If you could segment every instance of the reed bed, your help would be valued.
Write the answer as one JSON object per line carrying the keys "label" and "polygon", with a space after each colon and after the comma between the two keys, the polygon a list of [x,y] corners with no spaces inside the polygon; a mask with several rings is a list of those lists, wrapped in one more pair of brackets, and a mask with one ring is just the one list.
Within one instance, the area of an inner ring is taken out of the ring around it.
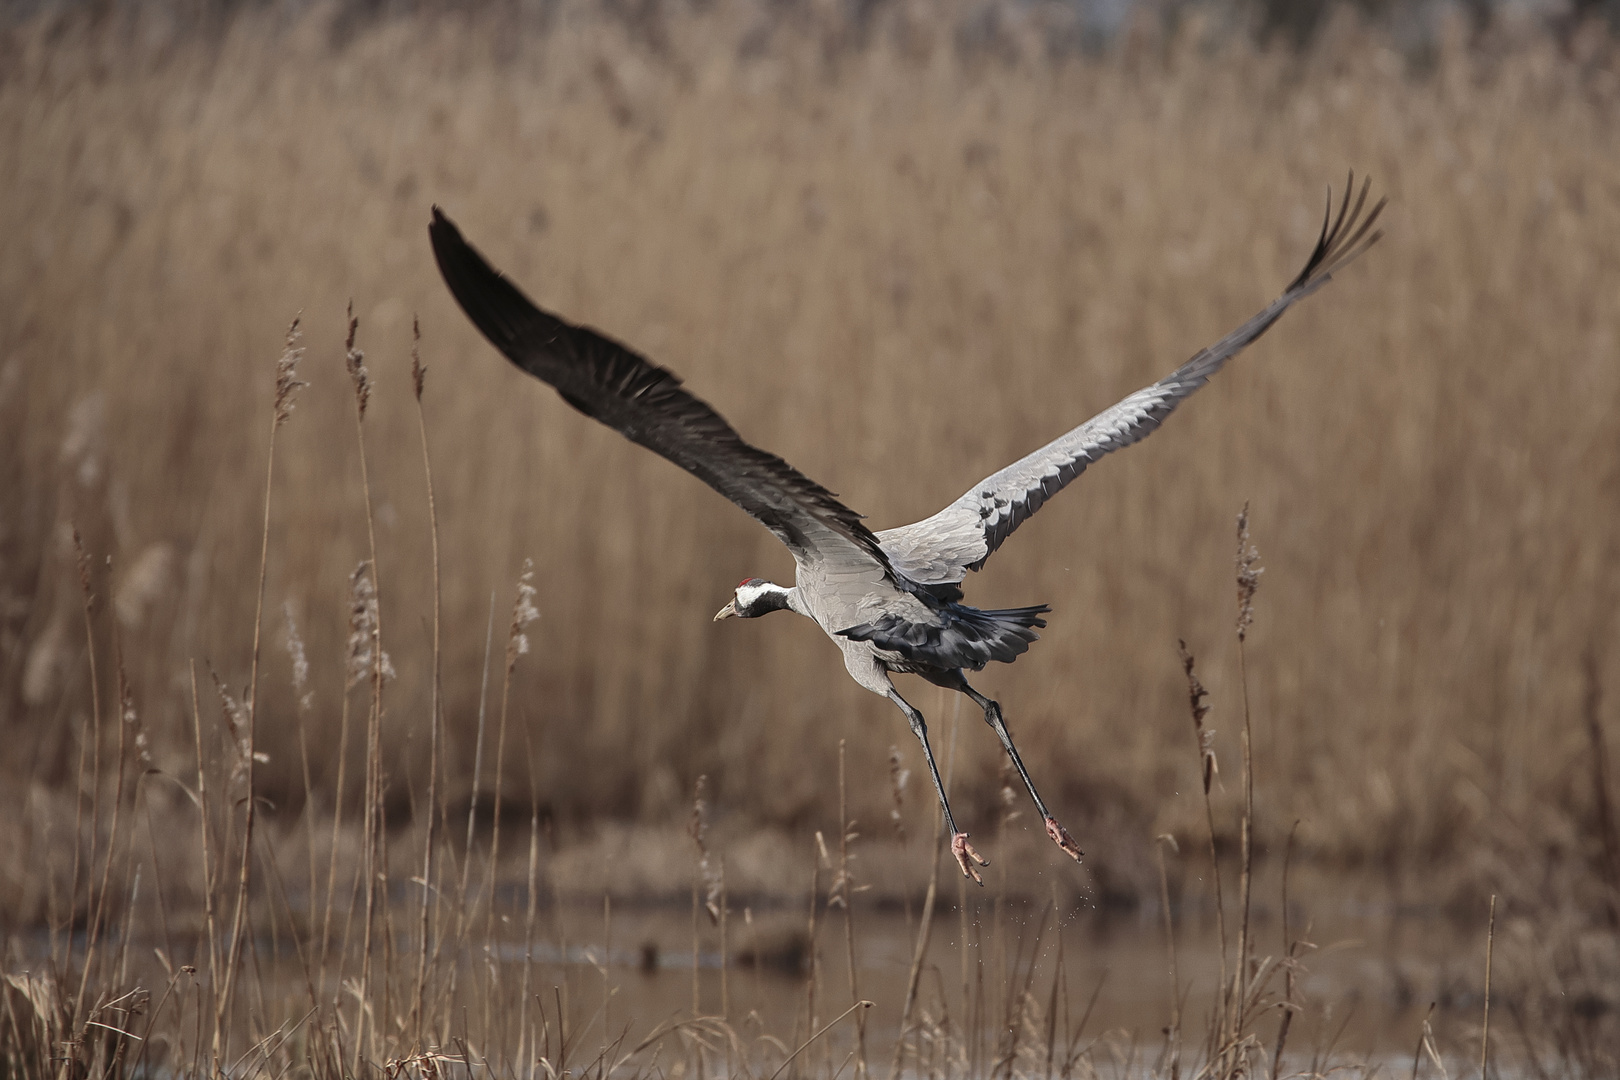
{"label": "reed bed", "polygon": [[[1591,820],[1583,656],[1613,684],[1611,516],[1593,511],[1612,480],[1617,325],[1615,77],[1604,40],[1570,58],[1551,37],[1467,43],[1460,29],[1418,60],[1344,21],[1307,53],[1257,52],[1241,39],[1140,33],[1105,55],[1049,58],[1011,23],[995,49],[964,46],[920,13],[895,8],[856,44],[807,13],[735,4],[626,22],[565,6],[545,30],[486,16],[385,19],[332,44],[326,21],[240,14],[213,36],[27,25],[10,33],[0,96],[6,248],[0,256],[0,363],[5,364],[5,656],[0,683],[19,770],[54,788],[73,775],[73,720],[89,710],[69,528],[113,562],[103,590],[134,641],[125,664],[158,757],[172,765],[190,752],[186,664],[212,658],[227,686],[248,685],[257,532],[265,349],[296,311],[321,343],[302,368],[319,389],[279,441],[277,478],[291,493],[271,522],[264,633],[279,643],[292,611],[309,659],[309,751],[322,790],[335,781],[346,622],[320,611],[374,546],[398,671],[380,722],[390,820],[427,781],[432,611],[439,602],[447,789],[470,799],[488,596],[534,557],[549,637],[512,685],[549,815],[667,820],[702,773],[729,810],[792,827],[832,809],[839,738],[866,773],[849,787],[859,817],[882,813],[882,751],[897,738],[892,707],[837,678],[838,658],[807,625],[706,625],[740,575],[788,576],[787,557],[743,515],[510,371],[466,326],[435,277],[424,239],[427,205],[440,202],[541,301],[629,341],[678,371],[742,427],[886,525],[927,515],[975,479],[1164,371],[1273,296],[1308,248],[1326,185],[1355,165],[1392,197],[1388,235],[1377,251],[1286,321],[1148,443],[1100,464],[971,583],[980,603],[1051,602],[1056,613],[1038,650],[990,682],[1073,818],[1131,820],[1139,837],[1199,824],[1165,755],[1180,689],[1163,664],[1217,566],[1199,542],[1246,499],[1273,532],[1271,572],[1289,586],[1252,650],[1267,661],[1252,688],[1279,820],[1300,819],[1300,855],[1349,863],[1427,861],[1508,820],[1536,832]],[[276,647],[263,654],[256,789],[295,804],[301,785],[294,695]],[[352,296],[375,388],[367,429],[371,519],[355,440],[340,438],[343,307]],[[438,392],[423,404],[439,437],[439,532],[428,527],[409,369],[413,312]],[[963,751],[964,814],[993,812],[999,749],[976,738]],[[525,771],[484,762],[484,805],[523,795]],[[1150,845],[1137,841],[1133,880],[1153,892]],[[435,601],[431,537],[446,567]]]}
{"label": "reed bed", "polygon": [[[861,977],[875,968],[859,941],[864,877],[860,825],[847,808],[846,746],[840,745],[838,835],[809,847],[808,927],[772,959],[760,947],[751,906],[742,908],[749,943],[735,949],[724,852],[711,834],[707,777],[697,781],[688,829],[693,845],[689,1011],[624,993],[630,965],[615,945],[612,896],[602,895],[600,933],[570,947],[559,873],[546,873],[552,896],[542,896],[540,796],[530,776],[526,871],[517,882],[501,874],[499,814],[478,841],[457,846],[454,813],[432,785],[414,813],[426,827],[392,832],[385,827],[384,752],[375,725],[394,666],[382,646],[383,615],[368,562],[351,578],[349,667],[355,700],[343,719],[366,728],[361,822],[342,829],[341,803],[325,811],[307,780],[300,815],[258,814],[255,695],[239,700],[214,676],[216,704],[206,721],[195,666],[190,670],[194,763],[181,775],[159,768],[130,689],[115,625],[116,717],[85,730],[76,767],[71,822],[34,811],[24,821],[25,860],[50,887],[36,926],[8,924],[0,954],[0,1067],[9,1078],[246,1077],[520,1078],[868,1076],[887,1061],[889,1078],[1161,1077],[1206,1080],[1379,1074],[1388,1062],[1340,1051],[1322,1034],[1338,1003],[1300,988],[1314,944],[1290,932],[1287,856],[1281,883],[1281,953],[1264,952],[1252,916],[1255,754],[1246,736],[1240,761],[1241,797],[1216,811],[1212,780],[1220,771],[1205,725],[1207,693],[1184,646],[1181,653],[1194,736],[1185,755],[1203,777],[1209,865],[1185,858],[1167,833],[1178,874],[1209,871],[1218,926],[1218,972],[1188,973],[1178,960],[1178,929],[1199,907],[1182,882],[1173,901],[1163,846],[1158,859],[1169,1023],[1159,1032],[1087,1029],[1107,972],[1080,1005],[1067,969],[1063,925],[1083,913],[1056,886],[1040,905],[1008,888],[1009,829],[1022,815],[1009,771],[1001,779],[996,892],[987,899],[958,879],[958,935],[932,948],[940,885],[943,819],[935,810],[927,891],[915,927],[908,906],[905,932],[915,943],[900,1009],[870,1031]],[[1517,1030],[1509,1051],[1497,1041],[1496,1065],[1544,1075],[1605,1075],[1616,1063],[1606,978],[1615,972],[1614,933],[1595,939],[1587,928],[1542,927],[1521,936],[1508,1002]],[[1449,1074],[1477,1038],[1452,1002],[1443,1016],[1444,1042],[1424,1015],[1413,1065]],[[1235,635],[1241,649],[1253,625],[1261,569],[1245,506],[1237,520]],[[278,365],[266,470],[266,507],[273,507],[276,437],[291,415],[302,353],[295,321]],[[507,682],[525,653],[536,592],[528,565],[517,580],[505,649]],[[1498,898],[1491,895],[1484,939],[1483,999],[1477,1046],[1482,1078],[1493,1063],[1490,1032]],[[1233,815],[1244,842],[1233,861],[1241,884],[1229,934],[1216,820]],[[97,600],[91,560],[75,535],[89,660],[96,659],[96,622],[116,621]],[[786,1030],[762,1016],[761,968],[803,993]],[[352,329],[346,343],[361,445],[369,384]],[[650,941],[634,962],[644,980],[666,965]],[[894,773],[891,822],[906,820],[905,776]],[[1208,995],[1202,1035],[1183,1021],[1196,996]],[[1308,1048],[1288,1042],[1300,1015],[1317,1030]],[[753,969],[752,997],[731,987],[743,967]],[[946,755],[947,784],[956,778],[955,730]],[[327,823],[331,822],[330,861],[317,858]],[[960,960],[961,986],[949,986],[945,968]],[[432,492],[431,454],[423,453],[425,488]],[[53,873],[71,864],[71,877],[58,889]],[[824,926],[837,909],[843,934]]]}
{"label": "reed bed", "polygon": [[[48,926],[49,980],[19,976],[5,1002],[12,1067],[43,1076],[65,1038],[86,1073],[146,1067],[127,1017],[133,920],[165,938],[166,989],[146,981],[148,1019],[173,1015],[166,1069],[468,1070],[492,1052],[601,1072],[648,1034],[609,1039],[614,980],[602,954],[600,1047],[580,1060],[573,1002],[506,1001],[467,959],[499,938],[495,898],[516,879],[534,926],[543,831],[681,820],[698,781],[733,826],[824,833],[809,930],[855,954],[848,822],[889,820],[893,708],[855,689],[809,625],[708,626],[737,577],[792,572],[775,542],[698,485],[580,418],[492,356],[442,292],[425,245],[426,206],[439,202],[539,301],[642,347],[766,444],[887,525],[923,517],[982,475],[1164,371],[1271,298],[1309,248],[1325,183],[1356,166],[1392,197],[1385,241],[1236,363],[1149,442],[1101,465],[1047,509],[973,583],[976,602],[1053,604],[1044,642],[991,684],[1089,862],[1053,912],[1080,899],[1173,905],[1204,848],[1233,948],[1200,1062],[1246,1071],[1287,1038],[1255,1018],[1289,1014],[1295,944],[1254,970],[1248,921],[1255,865],[1268,854],[1384,878],[1390,897],[1481,917],[1490,892],[1504,897],[1496,970],[1588,994],[1601,1021],[1619,876],[1604,687],[1615,684],[1612,476],[1616,428],[1620,82],[1607,38],[1449,29],[1415,52],[1341,18],[1305,53],[1259,50],[1205,22],[1129,33],[1107,54],[1062,51],[1011,7],[985,25],[895,5],[862,29],[822,10],[737,3],[611,16],[594,7],[381,19],[243,11],[202,33],[162,23],[41,19],[6,30],[0,67],[0,298],[0,709],[8,740],[0,909],[8,934]],[[919,978],[911,1069],[983,1074],[1061,1058],[1055,1030],[1085,1011],[1015,947],[1000,971]],[[1207,614],[1226,602],[1229,515],[1246,500],[1266,548],[1267,613],[1241,643]],[[1506,993],[1533,1061],[1593,1061],[1589,1021],[1528,990]],[[965,724],[953,781],[965,820],[1011,837],[994,740]],[[692,1071],[731,1070],[747,1042],[697,1004],[671,1032]],[[244,975],[266,934],[297,953],[308,1013],[265,1011],[265,981]],[[1203,796],[1189,760],[1178,635],[1227,720],[1198,715]],[[860,995],[813,973],[802,1031],[776,1037],[777,1065]],[[925,926],[953,892],[918,873],[902,892]],[[737,945],[723,861],[698,877]],[[809,1045],[792,1067],[836,1071],[832,1038]],[[487,1026],[476,1039],[446,1003],[472,1001]],[[964,891],[956,941],[973,933]]]}

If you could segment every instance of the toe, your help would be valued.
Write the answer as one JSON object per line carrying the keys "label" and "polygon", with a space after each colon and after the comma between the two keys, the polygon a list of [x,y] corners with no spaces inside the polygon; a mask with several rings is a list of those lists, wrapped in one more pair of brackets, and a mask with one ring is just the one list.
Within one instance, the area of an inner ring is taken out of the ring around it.
{"label": "toe", "polygon": [[1046,830],[1050,838],[1067,854],[1077,862],[1081,861],[1082,853],[1072,838],[1067,832],[1054,818],[1048,817],[1045,821]]}
{"label": "toe", "polygon": [[973,862],[983,867],[990,864],[969,844],[967,833],[957,833],[952,837],[951,850],[965,877],[982,886],[983,882],[982,877],[974,867]]}

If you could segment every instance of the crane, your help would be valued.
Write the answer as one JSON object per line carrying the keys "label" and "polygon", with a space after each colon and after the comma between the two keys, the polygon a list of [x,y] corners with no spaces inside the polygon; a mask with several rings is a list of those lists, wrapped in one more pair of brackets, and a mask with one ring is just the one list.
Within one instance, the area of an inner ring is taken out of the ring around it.
{"label": "crane", "polygon": [[677,376],[593,328],[574,324],[537,306],[472,247],[437,205],[428,231],[437,263],[450,292],[479,331],[516,366],[555,388],[567,403],[696,476],[765,526],[791,551],[797,572],[791,588],[755,577],[744,579],[714,619],[753,618],[784,609],[812,619],[842,651],[846,670],[858,685],[893,702],[903,712],[928,764],[953,855],[964,876],[983,884],[976,866],[988,865],[954,821],[921,712],[897,692],[890,675],[905,672],[968,696],[983,713],[1021,778],[1053,842],[1078,862],[1083,852],[1043,802],[1016,748],[999,704],[970,686],[963,671],[981,671],[990,661],[1012,662],[1037,639],[1047,605],[985,611],[962,603],[965,572],[979,570],[1014,530],[1096,459],[1145,437],[1223,365],[1382,236],[1374,227],[1386,200],[1367,208],[1368,182],[1356,194],[1353,174],[1335,212],[1331,190],[1320,235],[1303,269],[1271,304],[1166,376],[969,488],[939,513],[910,525],[873,533],[838,497],[778,457],[745,441],[716,410],[686,389]]}

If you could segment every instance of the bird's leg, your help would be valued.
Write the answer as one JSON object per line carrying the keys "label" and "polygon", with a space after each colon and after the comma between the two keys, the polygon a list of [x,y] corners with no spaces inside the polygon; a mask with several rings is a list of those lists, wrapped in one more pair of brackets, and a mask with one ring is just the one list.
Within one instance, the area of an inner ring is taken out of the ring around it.
{"label": "bird's leg", "polygon": [[1074,841],[1063,827],[1050,813],[1038,793],[1026,769],[1014,744],[998,703],[980,694],[967,683],[963,678],[959,688],[971,697],[984,713],[986,721],[996,733],[1023,781],[1038,811],[1042,816],[1047,834],[1063,851],[1078,862],[1083,854]]}
{"label": "bird's leg", "polygon": [[939,801],[945,825],[951,837],[951,852],[965,876],[982,885],[982,878],[973,865],[988,866],[988,862],[969,843],[967,833],[957,831],[927,734],[927,727],[921,712],[906,702],[891,686],[887,695],[905,714],[912,730],[921,743]]}

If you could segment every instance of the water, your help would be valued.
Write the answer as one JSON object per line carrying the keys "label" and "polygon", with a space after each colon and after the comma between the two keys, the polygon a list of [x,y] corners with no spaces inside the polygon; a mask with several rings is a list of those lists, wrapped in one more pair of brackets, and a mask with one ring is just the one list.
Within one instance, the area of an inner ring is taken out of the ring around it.
{"label": "water", "polygon": [[[694,1059],[697,1035],[709,1041],[701,1069],[734,1074],[744,1059],[753,1075],[768,1078],[787,1054],[861,998],[875,1003],[860,1013],[871,1070],[887,1076],[905,999],[921,913],[858,900],[849,926],[841,908],[820,908],[812,939],[806,903],[733,904],[723,929],[703,914],[694,922],[691,908],[668,905],[546,904],[537,907],[532,925],[521,891],[503,892],[488,937],[480,910],[458,934],[453,913],[436,912],[438,948],[424,1002],[446,1053],[490,1061],[501,1074],[541,1057],[567,1070],[622,1058],[648,1035],[699,1013],[727,1023],[678,1030],[630,1058],[627,1072]],[[1162,911],[1156,904],[1125,913],[1025,902],[971,889],[959,911],[954,884],[944,888],[920,974],[908,1073],[988,1074],[1011,1057],[1017,1073],[1041,1074],[1047,1059],[1118,1076],[1165,1068],[1166,1027],[1179,1004],[1183,1069],[1199,1060],[1221,973],[1221,932],[1213,904],[1191,904],[1176,913],[1173,985]],[[1483,984],[1483,929],[1455,923],[1436,910],[1349,899],[1353,890],[1320,882],[1291,904],[1289,933],[1298,959],[1286,1073],[1318,1062],[1377,1066],[1407,1076],[1426,1018],[1453,1074],[1476,1057]],[[270,935],[262,916],[239,993],[253,1019],[235,1045],[310,1016],[315,999],[327,1014],[335,997],[352,1038],[359,960],[330,957],[322,980],[317,950],[306,938],[295,948],[284,917]],[[194,1052],[208,961],[206,937],[172,928],[167,936],[137,930],[127,953],[132,977],[160,998],[175,979],[155,1024],[183,1060]],[[414,1006],[418,907],[402,896],[392,906],[393,950],[374,952],[374,990],[385,967],[393,973],[389,991],[373,997],[373,1015],[404,1019]],[[816,1076],[852,1069],[858,1041],[857,1016],[848,1016],[805,1050],[798,1062]],[[1257,904],[1250,928],[1257,962],[1285,951],[1282,920],[1275,908]],[[1252,1027],[1268,1050],[1276,1040],[1283,980],[1276,974]],[[1226,911],[1227,956],[1235,955],[1240,914]],[[12,951],[42,955],[47,943],[39,938]],[[170,976],[181,963],[199,966],[197,975]]]}
{"label": "water", "polygon": [[[1151,1057],[1163,1046],[1173,1006],[1162,911],[1156,907],[1125,914],[1075,908],[1057,915],[1049,906],[984,900],[968,909],[937,912],[920,982],[919,1001],[934,1019],[980,1032],[981,1055],[993,1054],[1009,1018],[1044,1029],[1053,1012],[1056,1049],[1102,1041]],[[1430,1021],[1441,1047],[1463,1042],[1479,1024],[1483,941],[1437,912],[1343,903],[1291,926],[1292,936],[1316,947],[1297,947],[1296,1000],[1305,1005],[1291,1024],[1289,1040],[1301,1067],[1315,1054],[1350,1062],[1410,1062],[1432,1000],[1437,1005]],[[808,950],[808,912],[778,909],[727,920],[729,964],[722,979],[717,929],[700,920],[696,967],[699,1008],[783,1037],[805,1034],[812,982],[798,958],[815,953],[816,1024],[836,1016],[858,995],[875,1003],[866,1018],[868,1045],[888,1053],[899,1026],[917,931],[917,914],[856,909],[853,923],[856,987],[851,989],[843,911],[821,912],[814,950]],[[567,965],[553,940],[536,953],[533,981],[568,985],[574,995],[600,999],[604,981],[613,991],[610,1013],[640,1029],[692,1009],[694,962],[690,911],[620,908],[612,913],[606,980],[599,968],[606,929],[602,911],[572,907],[544,913],[569,941]],[[1207,1031],[1221,969],[1220,933],[1214,910],[1200,910],[1177,921],[1175,956],[1184,1042],[1190,1053]],[[1266,913],[1250,921],[1257,961],[1284,953],[1281,920]],[[1256,1025],[1271,1046],[1280,1013],[1274,1008]],[[500,954],[507,965],[522,964],[522,945],[509,939]],[[1228,913],[1228,955],[1235,955],[1238,919]],[[751,963],[756,953],[769,957],[765,966]]]}

